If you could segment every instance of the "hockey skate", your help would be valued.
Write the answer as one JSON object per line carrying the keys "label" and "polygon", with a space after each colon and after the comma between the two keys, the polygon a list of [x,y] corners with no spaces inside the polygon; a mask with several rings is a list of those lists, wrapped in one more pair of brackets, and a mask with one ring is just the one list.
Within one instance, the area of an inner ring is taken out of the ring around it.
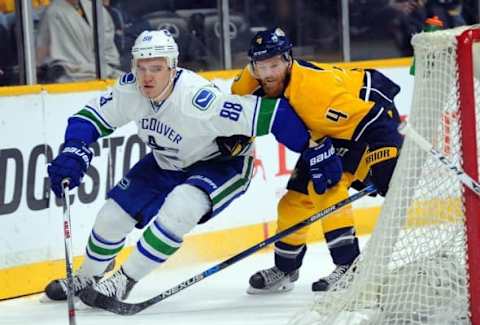
{"label": "hockey skate", "polygon": [[[67,299],[67,279],[65,278],[63,279],[57,279],[50,282],[45,289],[45,296],[47,298],[42,300],[46,301],[50,300],[57,301],[62,301]],[[77,296],[81,291],[90,286],[98,282],[103,276],[103,275],[91,277],[86,277],[79,275],[74,275],[73,278],[74,295]],[[113,270],[115,263],[114,259],[108,266],[105,273]]]}
{"label": "hockey skate", "polygon": [[87,288],[80,293],[79,298],[85,304],[92,307],[107,309],[103,306],[108,306],[110,301],[115,300],[125,300],[129,295],[132,289],[137,282],[124,273],[123,269],[121,268],[110,277],[103,280]]}
{"label": "hockey skate", "polygon": [[298,280],[299,276],[299,270],[295,270],[289,273],[285,273],[275,266],[274,267],[260,271],[251,276],[249,280],[250,286],[247,291],[247,293],[252,294],[264,294],[280,292],[284,292],[292,290],[294,286],[294,282]]}
{"label": "hockey skate", "polygon": [[320,279],[312,284],[312,291],[317,292],[325,291],[329,290],[332,286],[342,278],[351,266],[351,264],[348,264],[344,265],[337,265],[334,271],[329,275]]}

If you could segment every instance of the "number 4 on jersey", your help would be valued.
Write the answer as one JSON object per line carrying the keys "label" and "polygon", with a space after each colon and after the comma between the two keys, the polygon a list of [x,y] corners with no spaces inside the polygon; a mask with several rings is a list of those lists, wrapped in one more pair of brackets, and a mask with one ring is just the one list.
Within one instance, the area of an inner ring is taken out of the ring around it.
{"label": "number 4 on jersey", "polygon": [[344,113],[339,111],[332,108],[328,108],[326,115],[326,118],[331,120],[335,122],[338,122],[341,118],[346,119],[348,119],[348,115]]}
{"label": "number 4 on jersey", "polygon": [[152,149],[157,150],[165,150],[166,148],[161,146],[157,144],[154,137],[150,135],[148,137],[148,144]]}

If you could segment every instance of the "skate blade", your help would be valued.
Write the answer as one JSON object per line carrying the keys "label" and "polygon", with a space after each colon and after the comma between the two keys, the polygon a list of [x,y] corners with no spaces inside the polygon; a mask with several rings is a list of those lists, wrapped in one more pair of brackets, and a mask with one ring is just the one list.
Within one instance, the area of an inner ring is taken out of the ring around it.
{"label": "skate blade", "polygon": [[261,295],[276,294],[283,293],[291,291],[294,287],[294,283],[290,283],[281,284],[277,286],[266,289],[260,289],[254,288],[250,286],[247,290],[247,293],[251,295]]}

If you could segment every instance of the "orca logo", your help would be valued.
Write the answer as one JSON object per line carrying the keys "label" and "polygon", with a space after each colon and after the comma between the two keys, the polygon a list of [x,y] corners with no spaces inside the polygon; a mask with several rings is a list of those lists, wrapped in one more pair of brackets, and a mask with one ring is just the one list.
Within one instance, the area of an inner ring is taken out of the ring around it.
{"label": "orca logo", "polygon": [[126,73],[121,76],[120,79],[120,83],[121,85],[132,84],[136,82],[136,79],[134,74],[130,72],[131,73]]}
{"label": "orca logo", "polygon": [[206,111],[210,106],[216,97],[216,96],[211,90],[204,88],[199,90],[196,94],[193,99],[193,105],[197,108],[202,111]]}

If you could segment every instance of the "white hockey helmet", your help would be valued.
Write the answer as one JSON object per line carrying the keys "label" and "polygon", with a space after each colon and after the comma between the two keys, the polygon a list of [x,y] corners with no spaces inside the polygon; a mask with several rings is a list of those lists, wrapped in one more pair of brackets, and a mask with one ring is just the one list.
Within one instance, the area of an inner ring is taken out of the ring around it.
{"label": "white hockey helmet", "polygon": [[162,30],[146,31],[142,32],[137,38],[131,51],[133,59],[133,68],[136,64],[136,60],[140,59],[162,57],[166,58],[168,66],[172,69],[176,68],[177,66],[179,52],[178,47],[173,37],[169,31],[165,29],[160,29]]}

